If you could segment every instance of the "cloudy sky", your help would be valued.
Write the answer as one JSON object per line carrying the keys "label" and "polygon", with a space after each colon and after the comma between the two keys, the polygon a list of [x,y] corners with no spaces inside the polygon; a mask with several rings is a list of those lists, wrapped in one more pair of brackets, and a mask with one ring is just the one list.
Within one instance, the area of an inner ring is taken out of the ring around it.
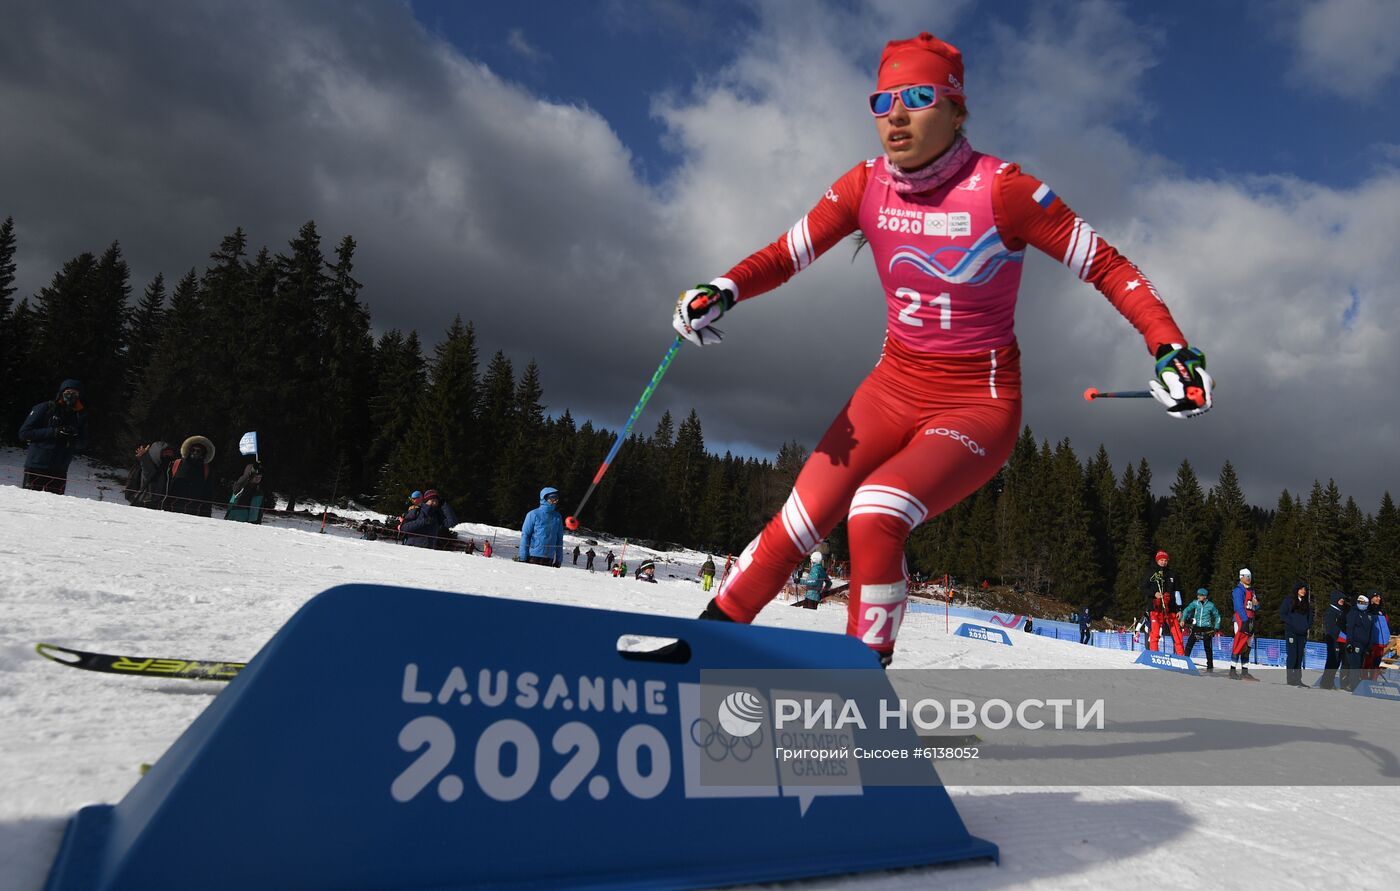
{"label": "cloudy sky", "polygon": [[[328,250],[345,233],[358,240],[357,271],[377,329],[414,328],[432,344],[457,313],[474,322],[484,351],[540,362],[549,410],[619,428],[672,337],[668,318],[679,290],[715,276],[788,229],[845,169],[880,150],[864,101],[883,42],[930,29],[964,49],[973,144],[1034,172],[1153,278],[1189,338],[1205,350],[1218,383],[1216,410],[1193,422],[1172,421],[1150,401],[1083,403],[1084,388],[1142,389],[1151,371],[1141,340],[1097,293],[1048,257],[1028,253],[1017,327],[1025,363],[1025,420],[1042,439],[1070,438],[1083,458],[1104,442],[1117,466],[1147,456],[1163,493],[1185,457],[1209,484],[1229,457],[1256,504],[1330,477],[1370,511],[1384,489],[1400,496],[1400,397],[1389,378],[1400,319],[1400,4],[1389,0],[1260,0],[1255,3],[962,0],[524,2],[59,4],[10,0],[0,40],[0,215],[16,219],[20,297],[38,290],[65,259],[120,239],[137,282],[201,267],[223,235],[242,225],[255,245],[281,249],[306,219],[316,219]],[[885,311],[869,254],[841,244],[790,283],[727,316],[724,344],[682,352],[639,425],[648,432],[663,409],[700,412],[709,448],[770,456],[788,438],[812,445],[878,355]]]}

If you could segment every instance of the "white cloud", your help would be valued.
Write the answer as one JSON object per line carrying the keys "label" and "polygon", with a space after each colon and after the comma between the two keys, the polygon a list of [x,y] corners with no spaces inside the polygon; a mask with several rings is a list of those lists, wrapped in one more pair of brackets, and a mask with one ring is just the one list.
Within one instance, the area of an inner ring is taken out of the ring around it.
{"label": "white cloud", "polygon": [[1390,0],[1311,0],[1300,8],[1293,35],[1298,56],[1297,79],[1309,87],[1348,98],[1371,98],[1400,70],[1400,4]]}
{"label": "white cloud", "polygon": [[507,35],[507,46],[528,61],[535,62],[547,61],[552,57],[528,41],[521,28],[510,28]]}

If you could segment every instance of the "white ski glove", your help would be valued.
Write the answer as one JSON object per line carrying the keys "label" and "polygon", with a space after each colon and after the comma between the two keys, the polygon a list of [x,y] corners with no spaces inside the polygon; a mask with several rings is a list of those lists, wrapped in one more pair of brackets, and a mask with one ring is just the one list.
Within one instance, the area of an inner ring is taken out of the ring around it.
{"label": "white ski glove", "polygon": [[1148,383],[1149,390],[1157,401],[1166,407],[1170,416],[1183,419],[1193,418],[1210,410],[1212,406],[1213,379],[1206,369],[1206,358],[1199,349],[1178,344],[1163,344],[1158,348],[1155,368],[1156,378]]}
{"label": "white ski glove", "polygon": [[724,336],[719,329],[710,326],[736,303],[733,291],[712,283],[698,285],[682,293],[677,303],[673,319],[673,326],[679,335],[699,346],[720,342]]}

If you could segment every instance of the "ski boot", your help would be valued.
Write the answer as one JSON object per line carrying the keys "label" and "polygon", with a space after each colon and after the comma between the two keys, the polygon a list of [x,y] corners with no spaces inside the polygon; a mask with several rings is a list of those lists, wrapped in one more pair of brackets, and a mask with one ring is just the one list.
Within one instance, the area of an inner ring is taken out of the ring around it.
{"label": "ski boot", "polygon": [[1229,668],[1229,675],[1228,675],[1230,679],[1238,679],[1239,676],[1233,663]]}
{"label": "ski boot", "polygon": [[1258,678],[1250,674],[1247,668],[1242,668],[1241,671],[1240,680],[1258,682]]}

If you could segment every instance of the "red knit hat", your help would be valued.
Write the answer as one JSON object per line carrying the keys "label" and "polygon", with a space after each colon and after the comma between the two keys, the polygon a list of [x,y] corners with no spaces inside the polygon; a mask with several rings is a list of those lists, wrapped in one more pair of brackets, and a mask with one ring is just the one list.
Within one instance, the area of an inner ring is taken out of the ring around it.
{"label": "red knit hat", "polygon": [[1169,559],[1168,553],[1164,550],[1159,550],[1156,554],[1154,559],[1157,560]]}
{"label": "red knit hat", "polygon": [[915,38],[888,42],[882,52],[877,79],[877,89],[886,90],[901,85],[927,83],[951,87],[961,93],[964,89],[964,69],[961,52],[954,46],[923,31]]}

